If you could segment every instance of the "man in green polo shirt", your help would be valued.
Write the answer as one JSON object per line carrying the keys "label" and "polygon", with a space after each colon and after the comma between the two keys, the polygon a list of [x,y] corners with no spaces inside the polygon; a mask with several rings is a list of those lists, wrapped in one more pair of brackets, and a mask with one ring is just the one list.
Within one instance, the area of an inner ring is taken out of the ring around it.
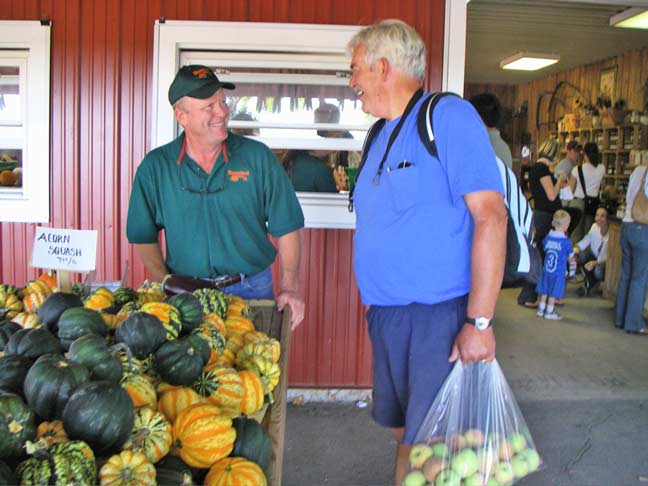
{"label": "man in green polo shirt", "polygon": [[[293,329],[303,320],[304,302],[297,290],[300,254],[300,230],[304,225],[304,217],[293,189],[283,169],[269,148],[261,143],[227,131],[229,114],[224,89],[234,89],[234,84],[220,82],[211,69],[198,65],[181,67],[169,89],[169,99],[178,123],[185,129],[177,139],[148,153],[138,168],[131,193],[127,223],[127,238],[134,246],[152,279],[160,281],[169,273],[204,278],[243,274],[242,282],[223,290],[247,298],[274,298],[270,266],[278,252],[268,239],[267,232],[277,238],[281,272],[277,305],[280,310],[287,305],[291,308]],[[165,231],[166,262],[163,257],[158,241],[160,229]]]}

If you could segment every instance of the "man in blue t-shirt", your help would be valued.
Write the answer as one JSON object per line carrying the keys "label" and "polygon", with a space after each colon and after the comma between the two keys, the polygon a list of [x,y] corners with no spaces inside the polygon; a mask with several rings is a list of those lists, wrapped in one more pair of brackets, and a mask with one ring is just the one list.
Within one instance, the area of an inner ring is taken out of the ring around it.
{"label": "man in blue t-shirt", "polygon": [[387,20],[363,29],[353,37],[348,46],[352,54],[350,87],[357,92],[364,111],[387,121],[373,140],[356,184],[354,199],[357,216],[354,243],[354,271],[364,304],[368,306],[367,319],[373,354],[373,418],[381,425],[395,429],[397,435],[396,484],[400,484],[406,468],[410,447],[437,393],[455,361],[493,360],[495,353],[495,341],[491,324],[503,274],[507,218],[499,169],[483,123],[471,104],[454,96],[443,97],[434,108],[433,125],[438,157],[431,157],[417,131],[418,108],[428,95],[421,90],[426,71],[424,42],[413,29],[399,20]]}

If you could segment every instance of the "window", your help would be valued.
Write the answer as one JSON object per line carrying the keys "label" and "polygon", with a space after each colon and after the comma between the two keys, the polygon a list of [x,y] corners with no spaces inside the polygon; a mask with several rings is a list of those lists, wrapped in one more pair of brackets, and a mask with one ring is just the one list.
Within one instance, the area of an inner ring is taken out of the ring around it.
{"label": "window", "polygon": [[[355,215],[347,211],[347,167],[357,166],[364,137],[373,119],[362,111],[355,94],[348,86],[350,60],[346,54],[346,44],[359,27],[291,24],[197,22],[168,22],[156,25],[155,110],[153,142],[155,146],[166,144],[179,134],[167,98],[167,90],[178,68],[187,64],[203,64],[213,68],[220,80],[233,82],[237,89],[226,92],[230,109],[230,129],[263,142],[271,148],[280,160],[284,159],[288,169],[291,152],[304,151],[314,154],[335,173],[335,180],[343,189],[340,194],[334,187],[326,192],[297,192],[309,228],[355,228]],[[205,39],[221,39],[221,41],[205,41]]]}
{"label": "window", "polygon": [[49,91],[50,27],[37,21],[0,21],[0,221],[19,222],[49,222]]}

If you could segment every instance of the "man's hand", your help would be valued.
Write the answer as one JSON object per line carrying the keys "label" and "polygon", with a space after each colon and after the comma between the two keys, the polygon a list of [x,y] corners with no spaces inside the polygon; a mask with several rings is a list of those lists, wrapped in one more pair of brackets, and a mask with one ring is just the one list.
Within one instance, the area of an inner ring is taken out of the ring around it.
{"label": "man's hand", "polygon": [[455,339],[449,361],[454,363],[459,357],[464,364],[479,360],[490,361],[494,359],[495,355],[495,340],[492,327],[482,331],[477,330],[473,325],[466,322]]}
{"label": "man's hand", "polygon": [[584,264],[584,268],[589,271],[591,271],[596,267],[597,261],[595,260],[590,260]]}
{"label": "man's hand", "polygon": [[294,331],[303,320],[305,307],[303,298],[295,291],[284,290],[279,293],[276,299],[277,305],[277,310],[282,311],[287,304],[291,311],[291,330]]}

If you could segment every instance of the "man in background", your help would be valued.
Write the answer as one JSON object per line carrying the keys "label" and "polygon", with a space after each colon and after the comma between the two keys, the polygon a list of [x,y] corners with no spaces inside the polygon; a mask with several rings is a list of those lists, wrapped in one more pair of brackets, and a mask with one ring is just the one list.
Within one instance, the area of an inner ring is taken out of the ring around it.
{"label": "man in background", "polygon": [[501,104],[496,96],[490,93],[483,93],[472,97],[470,101],[477,111],[485,125],[486,125],[491,144],[496,155],[505,163],[508,168],[512,169],[512,156],[511,151],[508,145],[502,138],[498,126],[501,120],[502,114],[502,109]]}

